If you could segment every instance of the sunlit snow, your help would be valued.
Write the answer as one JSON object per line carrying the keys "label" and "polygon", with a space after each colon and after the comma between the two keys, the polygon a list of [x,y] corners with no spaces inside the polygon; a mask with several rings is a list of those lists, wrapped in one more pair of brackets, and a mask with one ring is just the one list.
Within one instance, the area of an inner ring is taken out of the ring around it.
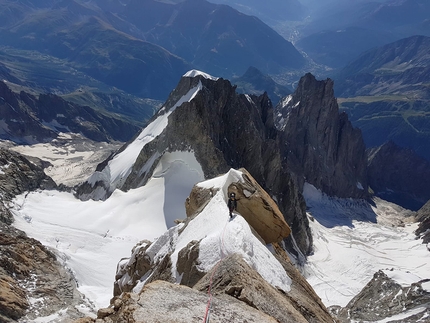
{"label": "sunlit snow", "polygon": [[193,69],[189,71],[182,76],[186,77],[190,77],[192,78],[198,76],[202,76],[207,79],[215,81],[219,79],[218,77],[215,77],[211,75],[201,71]]}
{"label": "sunlit snow", "polygon": [[[400,211],[398,206],[381,200],[375,200],[375,205],[349,199],[339,199],[326,196],[309,184],[305,184],[304,194],[311,218],[310,224],[314,241],[314,254],[310,256],[305,267],[306,277],[326,306],[335,305],[345,306],[372,278],[375,272],[382,270],[400,284],[404,286],[420,280],[430,278],[430,266],[428,250],[421,240],[417,240],[414,232],[417,227],[416,223],[408,223],[408,216],[411,212],[406,210]],[[405,220],[405,227],[399,226],[397,222],[399,218]]]}

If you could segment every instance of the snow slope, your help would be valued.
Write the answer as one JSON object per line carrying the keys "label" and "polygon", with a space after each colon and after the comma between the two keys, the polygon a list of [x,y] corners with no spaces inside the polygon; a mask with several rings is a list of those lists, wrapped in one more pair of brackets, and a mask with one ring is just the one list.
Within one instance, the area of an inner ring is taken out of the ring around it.
{"label": "snow slope", "polygon": [[[417,240],[414,232],[417,227],[417,223],[408,223],[411,212],[395,205],[379,199],[375,199],[375,205],[349,199],[340,199],[327,197],[311,185],[305,184],[304,194],[311,218],[310,224],[314,240],[314,254],[310,256],[305,267],[306,277],[326,306],[335,305],[345,306],[372,278],[375,272],[386,269],[392,275],[396,275],[397,281],[410,284],[413,280],[417,281],[430,278],[430,271],[429,252],[421,240]],[[400,226],[401,220],[405,223],[404,227]]]}
{"label": "snow slope", "polygon": [[120,259],[129,256],[131,250],[137,242],[143,239],[153,240],[163,234],[173,225],[175,219],[182,219],[186,217],[184,203],[194,184],[203,179],[203,173],[192,152],[177,152],[164,155],[155,170],[154,175],[144,187],[126,192],[116,190],[107,201],[82,201],[75,199],[71,193],[52,191],[40,191],[20,195],[14,199],[12,211],[15,216],[15,226],[46,245],[56,249],[65,265],[73,272],[79,285],[79,290],[95,303],[96,308],[107,306],[112,295],[116,266]]}

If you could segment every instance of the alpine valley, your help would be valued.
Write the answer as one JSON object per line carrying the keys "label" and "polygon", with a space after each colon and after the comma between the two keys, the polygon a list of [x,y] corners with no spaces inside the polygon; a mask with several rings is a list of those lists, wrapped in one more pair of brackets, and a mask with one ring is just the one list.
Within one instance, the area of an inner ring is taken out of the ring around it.
{"label": "alpine valley", "polygon": [[262,2],[241,0],[236,2],[195,0],[0,0],[0,257],[0,322],[38,323],[275,322],[287,323],[430,322],[430,175],[429,142],[428,3],[420,0],[334,1],[295,0]]}

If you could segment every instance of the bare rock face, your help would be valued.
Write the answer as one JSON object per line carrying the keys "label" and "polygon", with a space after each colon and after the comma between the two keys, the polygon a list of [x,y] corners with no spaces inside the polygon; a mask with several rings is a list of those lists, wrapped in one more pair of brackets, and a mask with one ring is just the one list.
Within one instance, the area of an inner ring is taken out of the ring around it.
{"label": "bare rock face", "polygon": [[[426,204],[417,211],[416,218],[417,222],[420,222],[419,226],[415,233],[419,237],[423,239],[423,243],[425,243],[430,244],[430,199]],[[429,250],[430,252],[430,247]]]}
{"label": "bare rock face", "polygon": [[[430,292],[422,287],[424,283],[429,284],[430,280],[426,280],[414,283],[407,287],[403,287],[398,283],[389,277],[382,271],[378,271],[369,283],[364,287],[362,291],[349,302],[346,307],[341,309],[338,314],[338,317],[341,322],[362,321],[379,321],[396,315],[402,313],[407,313],[411,309],[410,316],[403,315],[401,322],[405,323],[426,322],[430,313],[430,309],[428,305],[430,302]],[[394,317],[392,322],[398,322]]]}
{"label": "bare rock face", "polygon": [[333,81],[329,79],[322,81],[317,81],[314,76],[309,73],[302,77],[294,94],[286,97],[275,107],[276,126],[282,133],[282,140],[285,144],[282,155],[287,159],[287,164],[296,176],[296,179],[301,189],[304,181],[308,182],[329,195],[345,198],[364,198],[368,196],[367,187],[367,163],[364,142],[359,128],[353,128],[345,113],[340,113],[333,89]]}
{"label": "bare rock face", "polygon": [[283,215],[280,211],[277,205],[267,193],[254,179],[249,172],[242,168],[240,169],[243,174],[243,178],[244,182],[235,182],[231,184],[228,189],[228,194],[234,191],[237,201],[237,210],[266,243],[267,244],[275,242],[279,242],[288,237],[291,232],[291,229],[285,221]]}
{"label": "bare rock face", "polygon": [[69,319],[84,316],[74,307],[82,302],[82,296],[77,290],[73,276],[63,268],[57,260],[55,255],[36,240],[27,237],[25,233],[1,222],[0,225],[0,322],[7,322],[11,320],[17,320],[24,317],[29,322],[40,316],[48,316],[58,311],[68,308],[67,315]]}
{"label": "bare rock face", "polygon": [[187,218],[188,217],[198,214],[206,205],[214,195],[215,193],[213,189],[206,189],[195,185],[192,190],[189,196],[186,200],[185,205]]}
{"label": "bare rock face", "polygon": [[[110,308],[99,312],[97,323],[118,323],[123,322],[146,323],[156,323],[160,322],[177,323],[202,322],[205,317],[208,298],[207,294],[185,286],[172,284],[164,281],[156,281],[145,286],[139,294],[125,293],[118,298],[114,298]],[[255,323],[276,323],[277,321],[264,313],[226,295],[219,295],[212,298],[212,305],[210,313],[210,322],[218,323],[227,322],[235,322],[240,323],[244,322]]]}
{"label": "bare rock face", "polygon": [[227,294],[274,318],[279,322],[284,323],[327,322],[333,323],[333,319],[328,313],[323,305],[320,309],[320,304],[314,300],[313,304],[305,309],[302,305],[302,301],[300,297],[307,297],[304,295],[295,295],[297,298],[276,289],[268,283],[238,255],[232,255],[222,261],[218,267],[211,271],[200,280],[193,288],[203,292],[207,291],[212,280],[212,294],[218,295]]}
{"label": "bare rock face", "polygon": [[419,156],[413,150],[400,147],[390,141],[383,145],[369,150],[368,172],[369,176],[369,184],[376,194],[382,198],[412,210],[417,210],[427,202],[430,198],[430,162]]}
{"label": "bare rock face", "polygon": [[41,168],[32,163],[26,158],[19,154],[6,149],[0,149],[0,190],[3,194],[2,201],[9,200],[15,196],[26,191],[31,191],[38,188],[47,189],[51,189],[56,187],[55,182],[43,172]]}

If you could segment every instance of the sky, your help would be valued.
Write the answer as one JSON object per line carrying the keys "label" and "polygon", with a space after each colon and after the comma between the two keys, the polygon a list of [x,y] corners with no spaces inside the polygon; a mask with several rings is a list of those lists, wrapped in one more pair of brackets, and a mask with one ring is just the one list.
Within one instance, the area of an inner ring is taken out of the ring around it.
{"label": "sky", "polygon": [[[113,293],[113,285],[118,263],[125,264],[134,246],[144,239],[154,242],[147,251],[153,259],[163,257],[167,252],[172,252],[172,264],[176,263],[178,252],[192,240],[201,240],[199,259],[203,270],[208,271],[222,258],[233,253],[238,253],[271,284],[289,292],[291,281],[270,251],[272,247],[264,245],[254,236],[245,220],[238,214],[230,222],[226,201],[227,186],[233,181],[241,180],[241,173],[235,169],[217,178],[204,181],[203,172],[192,151],[184,152],[178,151],[164,154],[158,162],[151,177],[145,186],[125,192],[116,189],[107,201],[81,201],[75,198],[72,193],[54,191],[37,191],[20,195],[13,200],[11,210],[15,217],[15,226],[56,251],[60,260],[75,276],[79,289],[93,304],[95,309],[108,306]],[[307,183],[304,190],[314,243],[314,251],[302,269],[307,279],[326,306],[335,305],[345,306],[369,281],[375,272],[381,269],[391,273],[396,280],[404,284],[430,277],[430,266],[428,249],[413,234],[418,224],[410,223],[410,211],[376,198],[373,203],[328,197]],[[111,175],[130,169],[143,144],[166,127],[168,120],[158,118],[120,155],[110,163]],[[196,183],[203,188],[216,188],[216,192],[203,211],[184,228],[184,224],[175,225],[175,219],[185,219],[185,201]],[[184,95],[178,102],[190,101],[201,88],[201,84]],[[172,275],[179,280],[181,276],[173,269]],[[136,293],[142,288],[143,282],[135,287]]]}

